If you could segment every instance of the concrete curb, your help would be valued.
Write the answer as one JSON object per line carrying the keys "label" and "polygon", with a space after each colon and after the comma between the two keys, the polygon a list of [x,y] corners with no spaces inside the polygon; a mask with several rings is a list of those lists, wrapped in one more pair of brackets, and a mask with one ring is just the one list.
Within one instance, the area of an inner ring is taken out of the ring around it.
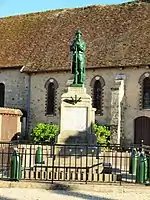
{"label": "concrete curb", "polygon": [[49,182],[22,181],[18,182],[4,181],[0,181],[0,188],[31,188],[51,190],[62,190],[75,191],[79,190],[86,191],[105,192],[115,192],[119,193],[130,192],[150,192],[150,188],[149,186],[133,184],[131,185],[118,185],[98,184],[87,184],[64,182],[59,182],[52,184]]}

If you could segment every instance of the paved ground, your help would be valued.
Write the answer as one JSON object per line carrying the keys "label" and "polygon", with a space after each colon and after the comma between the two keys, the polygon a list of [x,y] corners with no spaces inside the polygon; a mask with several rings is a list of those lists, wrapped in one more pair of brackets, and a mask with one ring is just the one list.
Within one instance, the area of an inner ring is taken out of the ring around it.
{"label": "paved ground", "polygon": [[88,199],[97,200],[131,200],[129,199],[136,200],[149,200],[150,198],[150,189],[142,192],[143,191],[137,192],[132,191],[124,192],[125,191],[119,192],[119,193],[115,191],[113,192],[98,192],[78,191],[73,191],[53,190],[38,189],[20,188],[0,188],[0,200],[84,200]]}
{"label": "paved ground", "polygon": [[107,185],[101,184],[102,185],[94,184],[85,184],[65,182],[56,183],[52,184],[48,182],[26,181],[15,182],[7,181],[0,181],[0,200],[86,200],[90,199],[95,200],[144,200],[150,200],[150,185],[148,186],[136,184],[122,184],[121,187],[118,183],[117,185],[113,184],[112,185],[108,184]]}

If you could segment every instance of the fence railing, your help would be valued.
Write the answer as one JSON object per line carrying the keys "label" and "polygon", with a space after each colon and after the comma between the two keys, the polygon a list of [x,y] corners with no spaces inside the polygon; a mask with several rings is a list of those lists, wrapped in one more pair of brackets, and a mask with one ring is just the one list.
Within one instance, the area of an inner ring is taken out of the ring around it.
{"label": "fence railing", "polygon": [[[53,182],[57,181],[88,182],[99,183],[103,182],[112,183],[117,183],[121,184],[122,182],[137,183],[144,183],[149,180],[150,176],[149,175],[149,158],[150,146],[138,145],[123,146],[117,145],[110,145],[109,147],[96,145],[65,145],[59,144],[51,145],[43,143],[37,144],[21,142],[23,143],[4,143],[0,142],[0,179],[12,180],[13,178],[11,174],[12,168],[15,170],[20,170],[21,175],[20,180],[41,180]],[[137,171],[140,170],[140,159],[140,155],[143,150],[145,151],[147,160],[144,164],[141,169],[147,171]],[[17,160],[15,160],[15,167],[12,161],[15,158],[14,149],[18,148],[20,163],[20,168],[16,166],[18,165]],[[139,178],[138,174],[143,174],[143,173],[148,175],[141,175],[145,179]],[[136,151],[139,154],[132,154]]]}

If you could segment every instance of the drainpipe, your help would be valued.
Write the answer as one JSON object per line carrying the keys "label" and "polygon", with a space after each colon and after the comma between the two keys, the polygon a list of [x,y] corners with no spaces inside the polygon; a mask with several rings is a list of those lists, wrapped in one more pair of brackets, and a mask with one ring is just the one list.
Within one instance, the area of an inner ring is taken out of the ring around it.
{"label": "drainpipe", "polygon": [[30,121],[30,106],[31,92],[31,76],[32,75],[28,74],[28,84],[27,99],[27,112],[26,127],[26,138],[29,139],[29,135]]}

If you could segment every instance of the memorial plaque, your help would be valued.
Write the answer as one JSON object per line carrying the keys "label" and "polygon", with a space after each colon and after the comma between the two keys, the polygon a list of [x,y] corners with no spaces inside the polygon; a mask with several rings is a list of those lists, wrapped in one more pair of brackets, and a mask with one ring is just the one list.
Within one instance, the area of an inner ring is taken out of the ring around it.
{"label": "memorial plaque", "polygon": [[86,131],[87,125],[87,108],[75,108],[65,107],[64,110],[63,117],[62,121],[63,119],[63,130],[71,130],[82,131]]}

